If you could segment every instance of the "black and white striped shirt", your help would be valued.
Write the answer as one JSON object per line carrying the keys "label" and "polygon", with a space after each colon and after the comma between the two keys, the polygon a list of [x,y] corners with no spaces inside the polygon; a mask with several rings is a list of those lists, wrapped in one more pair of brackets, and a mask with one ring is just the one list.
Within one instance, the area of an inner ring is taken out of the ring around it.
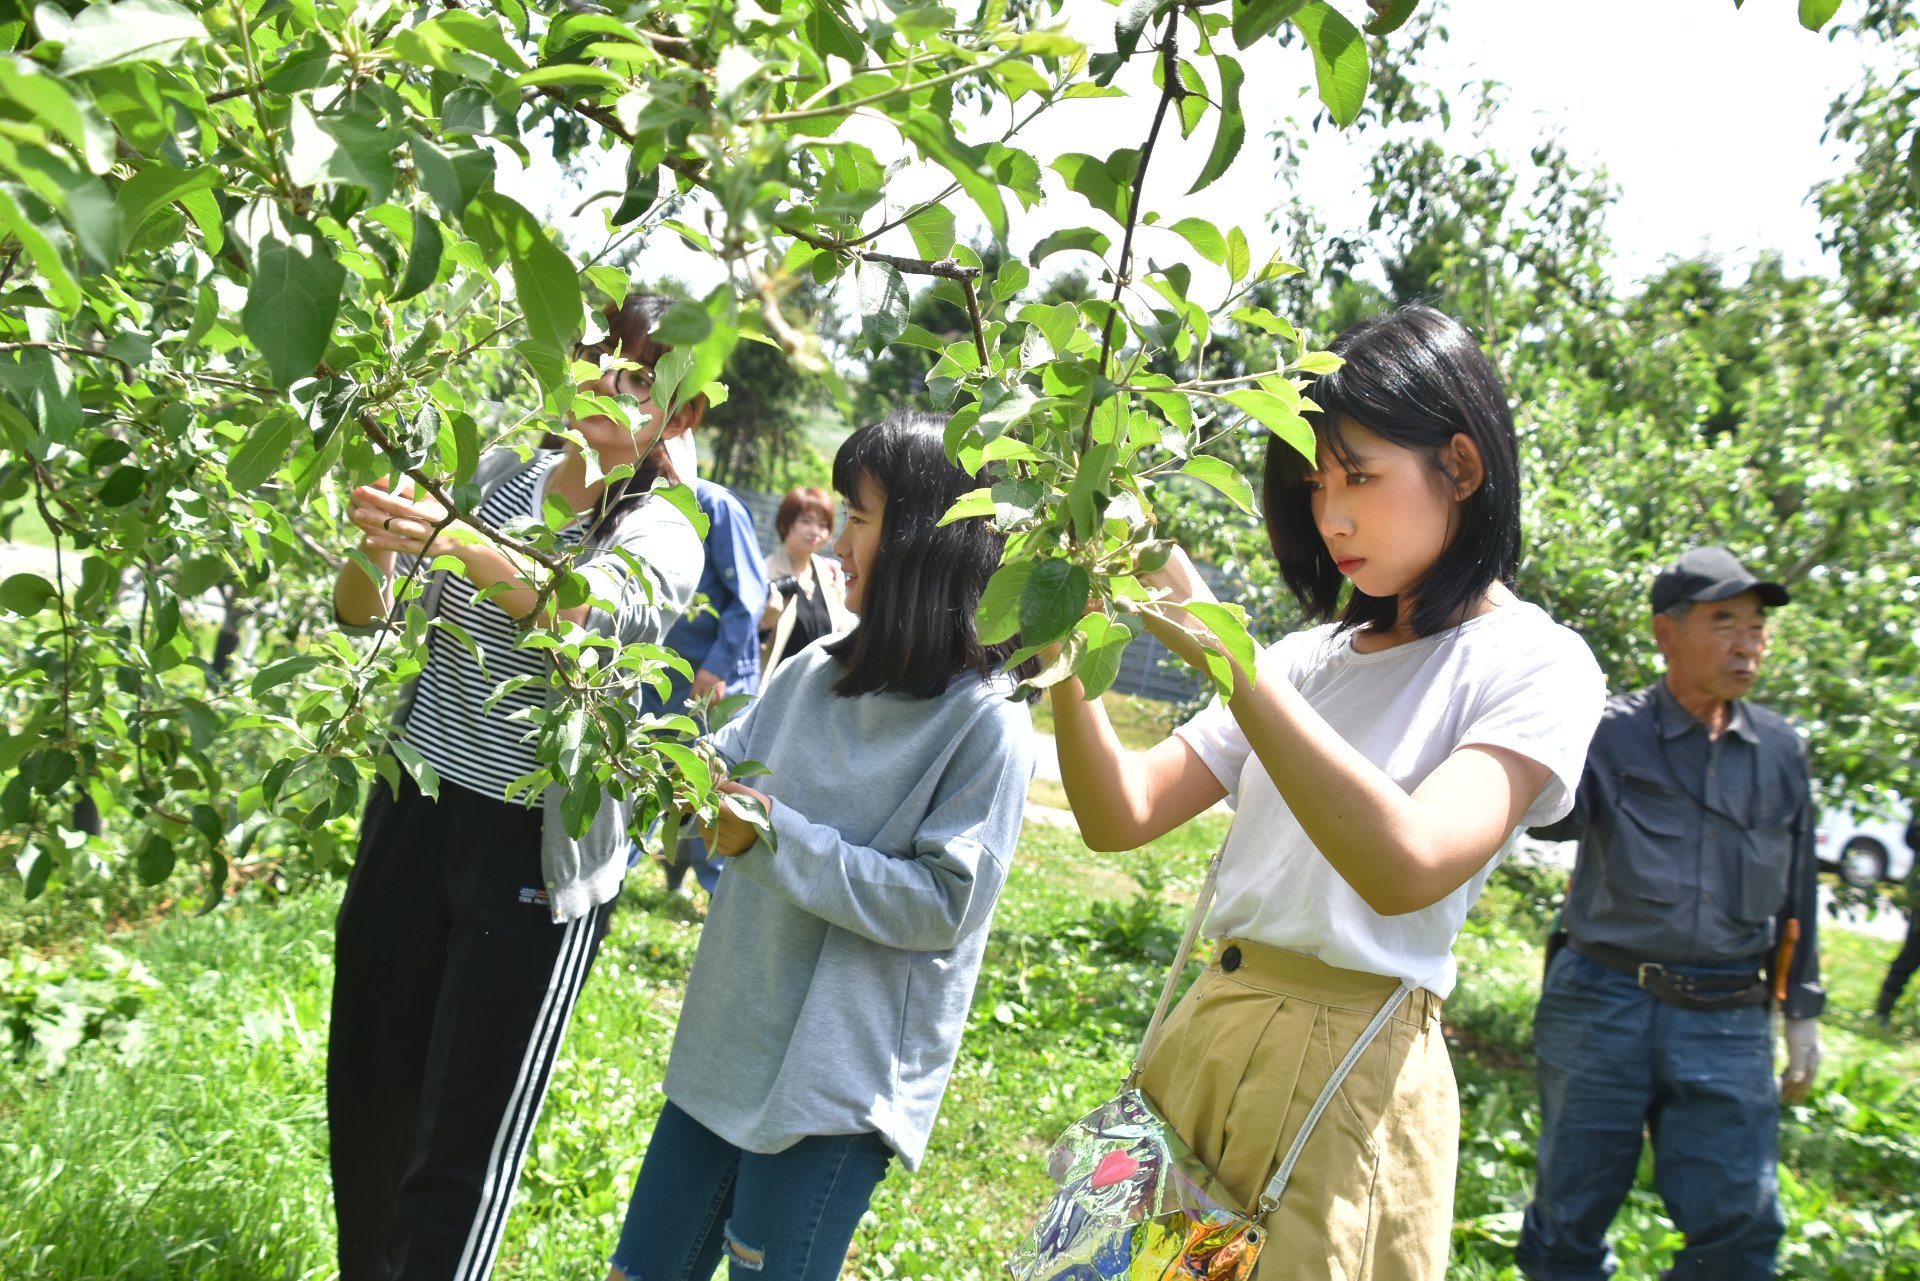
{"label": "black and white striped shirt", "polygon": [[[449,574],[442,588],[436,616],[464,629],[485,656],[485,674],[468,648],[443,628],[429,629],[427,661],[402,733],[442,777],[490,798],[505,798],[508,785],[537,768],[530,723],[507,718],[518,710],[544,704],[547,663],[544,650],[513,648],[522,630],[494,599],[476,602],[476,585],[460,575]],[[557,451],[500,484],[482,503],[479,515],[496,526],[531,513],[537,520],[549,475],[565,454]],[[522,674],[538,677],[483,712],[482,705],[500,683]],[[579,525],[571,525],[558,536],[563,544],[576,547],[582,538]]]}

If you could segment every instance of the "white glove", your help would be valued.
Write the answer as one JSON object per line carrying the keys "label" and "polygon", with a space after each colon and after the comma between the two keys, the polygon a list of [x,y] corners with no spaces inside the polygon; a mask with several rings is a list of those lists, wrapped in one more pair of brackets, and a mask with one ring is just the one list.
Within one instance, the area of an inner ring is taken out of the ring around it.
{"label": "white glove", "polygon": [[1803,1101],[1809,1093],[1821,1058],[1816,1018],[1783,1018],[1783,1040],[1786,1048],[1787,1066],[1780,1079],[1780,1095],[1783,1103],[1797,1103]]}

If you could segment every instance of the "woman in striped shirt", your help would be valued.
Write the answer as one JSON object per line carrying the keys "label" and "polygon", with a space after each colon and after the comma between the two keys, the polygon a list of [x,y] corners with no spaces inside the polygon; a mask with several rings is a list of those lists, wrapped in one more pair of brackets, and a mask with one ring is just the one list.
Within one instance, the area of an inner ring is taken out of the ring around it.
{"label": "woman in striped shirt", "polygon": [[[604,793],[588,832],[575,839],[562,820],[560,787],[509,797],[511,784],[540,769],[524,710],[556,704],[542,650],[517,647],[537,600],[518,567],[489,540],[449,536],[439,502],[372,485],[355,489],[351,518],[383,582],[372,582],[356,560],[341,570],[334,593],[337,618],[348,629],[376,627],[417,602],[431,620],[425,666],[406,690],[391,736],[394,753],[411,765],[394,788],[377,782],[363,819],[361,843],[338,920],[327,1095],[341,1278],[480,1279],[489,1274],[516,1179],[569,1015],[607,925],[625,868],[630,802]],[[651,400],[652,368],[666,349],[651,334],[671,299],[637,294],[609,312],[607,341],[580,354],[621,356],[581,391],[630,399],[631,428],[599,413],[571,424],[599,458],[592,470],[577,440],[556,449],[491,449],[477,465],[478,515],[496,528],[522,518],[545,524],[553,498],[578,516],[557,534],[592,589],[589,603],[546,610],[545,624],[564,620],[626,643],[657,642],[692,600],[704,557],[699,535],[674,506],[648,494],[655,477],[692,480],[689,444],[705,405],[698,399],[669,417]],[[462,572],[432,571],[418,601],[395,606],[385,580],[444,555],[459,559]],[[522,674],[537,678],[488,706],[493,690]],[[602,478],[621,463],[637,469],[623,485]]]}

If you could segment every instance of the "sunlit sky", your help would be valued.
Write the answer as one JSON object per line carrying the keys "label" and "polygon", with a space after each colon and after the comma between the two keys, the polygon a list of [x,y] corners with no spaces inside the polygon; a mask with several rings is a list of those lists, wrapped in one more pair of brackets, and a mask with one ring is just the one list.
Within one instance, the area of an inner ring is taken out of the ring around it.
{"label": "sunlit sky", "polygon": [[[1469,147],[1466,85],[1490,77],[1507,86],[1489,140],[1501,154],[1522,161],[1536,141],[1557,133],[1578,165],[1603,168],[1620,195],[1606,218],[1618,281],[1640,280],[1673,258],[1709,253],[1736,270],[1766,251],[1778,252],[1794,270],[1832,270],[1821,255],[1809,189],[1842,170],[1840,150],[1822,140],[1828,105],[1861,77],[1864,52],[1855,37],[1808,33],[1798,25],[1791,0],[1752,0],[1738,11],[1730,0],[1610,0],[1607,4],[1533,0],[1456,0],[1443,17],[1451,39],[1430,44],[1420,71],[1455,100],[1454,145]],[[1190,140],[1166,139],[1149,169],[1146,204],[1170,221],[1189,214],[1243,226],[1259,258],[1277,242],[1265,215],[1284,200],[1270,162],[1275,129],[1305,130],[1314,113],[1307,54],[1270,43],[1246,52],[1248,140],[1232,171],[1197,197],[1183,196],[1204,159],[1213,127],[1209,119]],[[1038,121],[1016,140],[1042,160],[1074,150],[1103,152],[1144,139],[1154,100],[1145,58],[1137,58],[1119,81],[1134,97],[1068,102]],[[1342,135],[1324,127],[1311,136],[1302,184],[1332,231],[1361,229],[1366,158],[1376,141],[1363,132]],[[542,158],[523,173],[505,157],[500,185],[560,225],[576,249],[603,244],[605,202],[572,215],[586,193],[617,182],[615,165],[572,187]],[[1013,249],[1021,253],[1049,231],[1098,219],[1049,172],[1047,202],[1029,212],[1014,211]],[[701,284],[713,274],[669,235],[648,246],[638,270]],[[1068,0],[1072,29],[1096,48],[1111,47],[1114,9],[1098,0]],[[889,195],[898,203],[939,190],[947,175],[917,163],[898,176]],[[1193,255],[1165,231],[1149,231],[1140,248],[1162,259]],[[1836,23],[1856,17],[1861,0],[1848,0]],[[1364,16],[1361,0],[1337,0],[1352,17]],[[902,231],[884,249],[913,252]],[[956,200],[965,235],[970,205]],[[878,147],[879,135],[853,133],[847,133]],[[993,137],[981,120],[969,136]]]}

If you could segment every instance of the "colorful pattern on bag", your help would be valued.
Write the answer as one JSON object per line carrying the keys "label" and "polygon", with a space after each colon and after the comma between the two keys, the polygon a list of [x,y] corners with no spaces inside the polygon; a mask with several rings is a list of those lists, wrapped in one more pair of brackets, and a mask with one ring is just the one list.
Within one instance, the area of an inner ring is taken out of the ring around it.
{"label": "colorful pattern on bag", "polygon": [[1015,1281],[1248,1281],[1265,1237],[1257,1222],[1235,1208],[1224,1189],[1138,1090],[1128,1090],[1068,1127],[1050,1154],[1049,1171],[1059,1188],[1007,1268]]}

